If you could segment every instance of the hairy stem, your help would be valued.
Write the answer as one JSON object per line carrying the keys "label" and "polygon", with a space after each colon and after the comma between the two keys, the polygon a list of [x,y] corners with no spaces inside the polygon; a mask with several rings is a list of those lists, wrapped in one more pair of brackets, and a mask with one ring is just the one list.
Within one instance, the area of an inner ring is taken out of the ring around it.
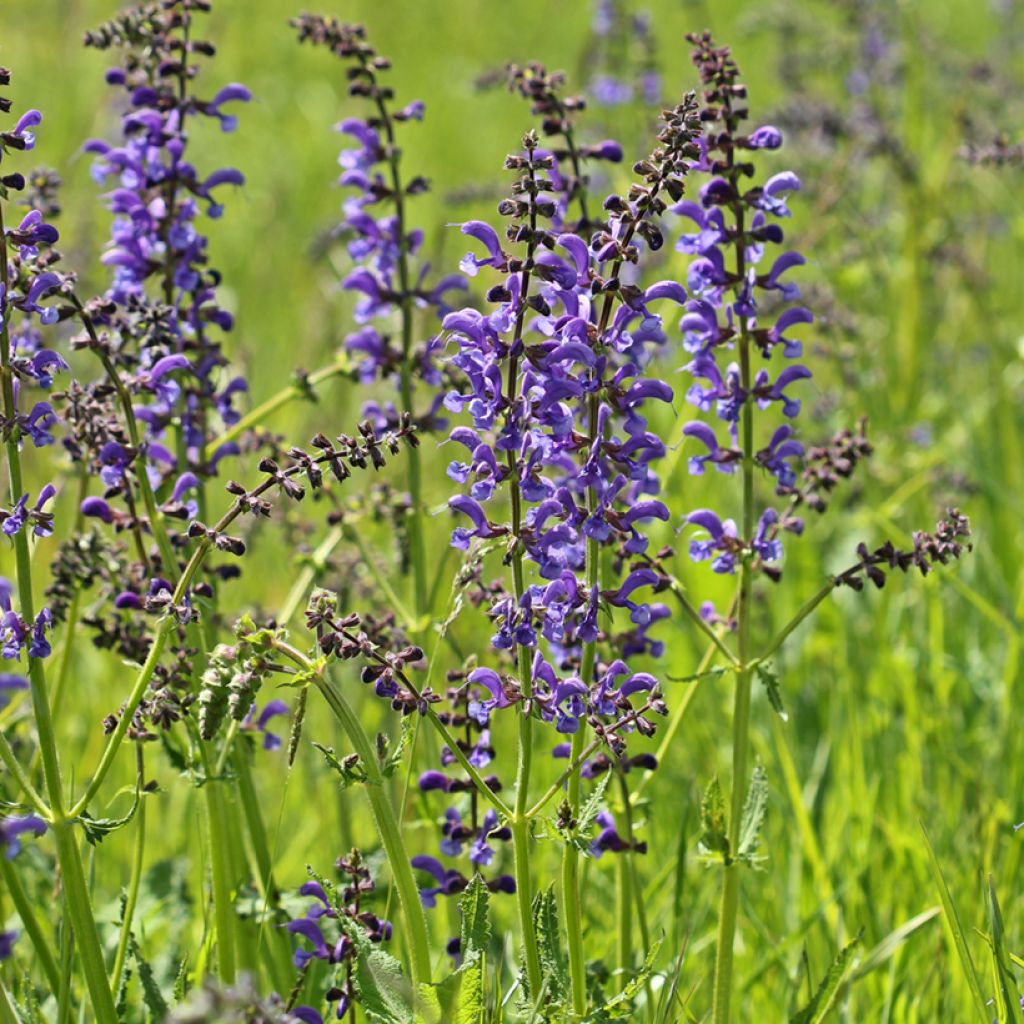
{"label": "hairy stem", "polygon": [[[752,582],[752,551],[744,550],[741,564],[737,618],[739,669],[736,676],[732,730],[732,767],[730,816],[728,826],[729,849],[723,868],[723,884],[719,915],[713,1001],[713,1024],[726,1024],[730,1019],[733,955],[738,907],[741,863],[733,857],[738,849],[749,748],[749,728],[751,699],[750,630]],[[750,396],[751,382],[751,343],[745,318],[739,317],[740,386],[746,398],[742,407],[742,473],[743,491],[742,514],[743,538],[748,545],[754,533],[754,477],[753,400]],[[744,222],[742,207],[736,209],[736,231],[737,278],[741,283],[745,278]]]}
{"label": "hairy stem", "polygon": [[130,878],[122,916],[121,929],[110,978],[110,989],[116,994],[120,989],[126,956],[135,911],[137,904],[145,853],[146,833],[146,801],[142,792],[145,781],[144,774],[144,751],[142,743],[136,743],[137,793],[139,804],[134,820],[135,832],[135,840]]}
{"label": "hairy stem", "polygon": [[[28,661],[32,704],[41,755],[45,788],[49,802],[58,856],[70,914],[96,1019],[102,1024],[116,1020],[98,935],[72,824],[65,815],[63,787],[43,659],[29,656]],[[29,625],[35,620],[35,610],[30,553],[26,526],[13,537],[17,575],[17,588],[21,615]],[[8,422],[15,422],[17,413],[14,395],[8,316],[4,315],[0,331],[0,366],[4,415]],[[16,427],[7,439],[6,448],[12,503],[17,501],[23,492],[19,437]],[[0,203],[0,283],[7,291],[10,287],[6,233]]]}
{"label": "hairy stem", "polygon": [[413,984],[429,983],[431,979],[430,949],[426,921],[409,858],[402,839],[400,827],[388,797],[375,751],[355,712],[334,685],[320,677],[315,684],[359,757],[367,775],[365,790],[387,858],[406,924],[406,937]]}

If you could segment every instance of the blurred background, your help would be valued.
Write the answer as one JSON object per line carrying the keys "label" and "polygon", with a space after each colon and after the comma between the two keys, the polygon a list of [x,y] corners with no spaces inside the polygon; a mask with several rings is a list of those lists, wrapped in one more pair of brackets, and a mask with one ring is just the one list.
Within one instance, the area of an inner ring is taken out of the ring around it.
{"label": "blurred background", "polygon": [[[696,83],[683,33],[709,27],[732,48],[749,87],[752,124],[778,124],[787,140],[764,170],[793,169],[804,182],[786,235],[809,259],[800,281],[819,321],[809,348],[816,379],[805,390],[804,440],[814,443],[866,416],[877,453],[821,521],[788,546],[784,583],[760,594],[765,637],[819,586],[824,574],[852,563],[857,542],[908,541],[913,529],[931,529],[947,504],[969,513],[977,535],[974,556],[927,579],[893,578],[883,592],[839,594],[777,659],[788,722],[779,721],[758,694],[753,738],[772,785],[764,870],[745,882],[740,970],[748,1019],[771,1019],[825,970],[837,945],[862,928],[866,950],[938,903],[918,825],[926,825],[968,930],[986,925],[983,879],[993,873],[1014,949],[1024,953],[1022,842],[1011,826],[1024,820],[1020,644],[1024,587],[1022,524],[1024,493],[1024,155],[1024,5],[1010,0],[840,0],[611,3],[612,29],[590,2],[350,0],[332,12],[365,23],[376,48],[393,59],[392,81],[399,100],[424,99],[427,118],[402,133],[406,171],[430,178],[431,191],[412,206],[436,273],[453,271],[466,247],[454,223],[492,214],[507,177],[501,161],[532,122],[524,102],[490,82],[508,61],[536,60],[563,70],[589,101],[581,135],[621,140],[628,162],[595,190],[623,188],[629,161],[650,152],[655,100],[671,103]],[[286,21],[299,10],[283,0],[216,0],[203,32],[219,49],[201,77],[207,94],[235,80],[254,92],[234,135],[201,125],[203,167],[237,166],[248,179],[209,228],[211,263],[224,273],[223,299],[238,317],[227,351],[248,376],[254,405],[278,390],[296,367],[324,366],[350,329],[351,298],[336,288],[347,257],[322,242],[339,215],[336,122],[359,109],[346,95],[340,65],[322,51],[298,47]],[[63,177],[62,250],[90,291],[106,287],[100,254],[110,222],[81,143],[116,132],[116,109],[103,75],[110,56],[82,48],[82,33],[117,12],[108,0],[0,0],[0,62],[13,68],[15,106],[43,110],[36,156]],[[651,925],[668,936],[666,951],[689,942],[683,988],[697,987],[694,1006],[709,1004],[717,878],[694,860],[700,792],[715,771],[727,771],[728,688],[712,680],[696,698],[667,761],[645,792],[648,846],[674,856],[641,860]],[[851,1021],[961,1020],[967,991],[935,917],[909,931],[845,993],[841,1012]],[[373,844],[361,818],[319,778],[316,752],[303,751],[294,781],[267,753],[258,776],[282,887],[300,885],[307,861],[325,868],[355,839]],[[169,940],[164,972],[201,925],[203,856],[189,798],[171,794],[162,810],[167,850],[150,871],[143,928]],[[69,750],[95,752],[102,742],[96,724],[128,686],[120,666],[90,652],[75,668],[73,715],[63,724]],[[353,429],[367,390],[335,380],[316,406],[292,404],[266,425],[293,441]],[[225,605],[277,607],[295,578],[291,563],[317,536],[266,530],[282,571],[252,571],[233,587]],[[718,481],[692,480],[675,450],[665,479],[671,508],[679,512],[726,501]],[[659,672],[669,678],[692,674],[701,646],[685,624],[674,624]],[[687,562],[680,542],[676,568],[696,594],[724,603],[727,585]],[[438,507],[450,492],[445,450],[427,452],[427,501]],[[597,935],[611,901],[610,873],[590,870],[590,929]],[[409,846],[434,843],[429,808],[410,809]],[[189,886],[196,920],[168,920],[160,909]],[[688,413],[681,399],[660,425],[674,448]],[[660,275],[685,280],[685,264],[667,246]],[[438,565],[450,525],[442,515],[430,529]],[[107,865],[108,917],[116,918],[117,871]],[[665,376],[683,393],[678,351],[666,361]],[[464,645],[487,638],[485,622],[462,626]],[[309,735],[329,742],[329,724],[316,715]],[[108,842],[130,860],[130,839],[115,835]],[[310,814],[310,793],[317,777],[323,799]]]}

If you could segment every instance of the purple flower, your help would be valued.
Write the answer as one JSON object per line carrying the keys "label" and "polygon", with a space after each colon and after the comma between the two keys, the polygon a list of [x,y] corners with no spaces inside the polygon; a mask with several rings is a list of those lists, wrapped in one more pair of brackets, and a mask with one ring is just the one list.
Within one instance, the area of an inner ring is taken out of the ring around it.
{"label": "purple flower", "polygon": [[12,816],[0,818],[0,845],[3,849],[6,857],[12,860],[22,848],[21,837],[28,832],[38,837],[43,835],[47,830],[47,824],[43,819],[35,815],[21,816]]}

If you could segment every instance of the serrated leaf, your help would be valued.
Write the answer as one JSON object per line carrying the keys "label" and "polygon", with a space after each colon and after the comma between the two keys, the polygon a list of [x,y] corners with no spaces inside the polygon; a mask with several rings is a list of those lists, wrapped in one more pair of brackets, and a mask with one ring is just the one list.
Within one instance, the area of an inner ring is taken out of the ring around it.
{"label": "serrated leaf", "polygon": [[151,967],[142,954],[135,939],[134,934],[129,934],[128,951],[135,961],[138,969],[138,977],[142,988],[144,1003],[151,1016],[151,1020],[155,1022],[162,1022],[166,1018],[169,1009],[157,983]]}
{"label": "serrated leaf", "polygon": [[991,1020],[959,917],[928,834],[922,823],[921,825],[931,872],[940,896],[946,921],[963,971],[972,994],[977,1013],[986,1024]]}
{"label": "serrated leaf", "polygon": [[489,891],[481,875],[475,874],[459,899],[458,905],[462,918],[460,947],[464,958],[469,951],[477,950],[483,953],[487,950],[490,938],[490,927],[488,914],[489,906]]}
{"label": "serrated leaf", "polygon": [[464,956],[459,969],[435,985],[421,985],[415,1024],[480,1024],[484,1012],[483,955],[479,950],[474,949]]}
{"label": "serrated leaf", "polygon": [[644,988],[652,975],[656,958],[663,940],[658,939],[651,947],[640,969],[619,993],[595,1011],[591,1020],[595,1021],[631,1019],[635,1016],[633,1002]]}
{"label": "serrated leaf", "polygon": [[[537,940],[539,957],[548,992],[546,1002],[557,1005],[562,1003],[569,990],[570,983],[566,963],[561,946],[561,931],[554,888],[553,884],[535,894],[533,905],[533,922]],[[527,993],[529,998],[534,998],[535,993]]]}
{"label": "serrated leaf", "polygon": [[796,1014],[790,1018],[790,1024],[821,1024],[833,1007],[840,988],[850,970],[854,951],[860,941],[860,932],[847,945],[842,948],[833,961],[810,1002]]}
{"label": "serrated leaf", "polygon": [[345,790],[355,784],[367,782],[368,778],[366,771],[357,755],[353,754],[339,760],[332,747],[327,747],[313,740],[313,745],[323,756],[328,766],[336,772],[341,779],[341,789]]}
{"label": "serrated leaf", "polygon": [[146,795],[136,790],[132,805],[126,815],[120,818],[94,818],[85,810],[75,821],[82,825],[85,836],[90,845],[96,846],[105,838],[130,823],[138,809],[140,801]]}
{"label": "serrated leaf", "polygon": [[724,800],[719,780],[716,775],[707,786],[701,804],[701,830],[700,845],[706,852],[718,854],[727,859],[729,854],[728,824]]}
{"label": "serrated leaf", "polygon": [[591,856],[592,828],[603,805],[604,795],[610,781],[611,772],[602,775],[594,789],[581,806],[575,825],[571,830],[559,827],[557,820],[554,821],[555,829],[564,841],[586,856]]}
{"label": "serrated leaf", "polygon": [[391,778],[402,764],[403,755],[411,740],[418,716],[406,715],[401,719],[401,731],[398,743],[390,750],[390,744],[386,736],[384,737],[383,750],[380,760],[380,768],[382,776],[386,778]]}
{"label": "serrated leaf", "polygon": [[355,980],[358,991],[358,1004],[369,1020],[381,1024],[413,1024],[414,1017],[407,996],[411,994],[398,961],[387,953],[377,948],[366,951],[365,946],[358,955]]}
{"label": "serrated leaf", "polygon": [[750,785],[742,813],[737,854],[737,859],[750,863],[754,863],[760,843],[762,828],[768,800],[768,790],[766,774],[761,764],[757,764],[753,771]]}
{"label": "serrated leaf", "polygon": [[765,688],[769,702],[773,709],[784,722],[788,721],[788,714],[783,707],[780,684],[777,673],[767,664],[758,663],[755,667],[755,672],[759,680]]}
{"label": "serrated leaf", "polygon": [[1020,997],[1013,974],[1006,948],[1004,924],[992,876],[988,877],[989,910],[992,933],[990,946],[991,964],[998,1024],[1009,1024],[1010,1021],[1019,1019],[1018,1008],[1020,1004]]}

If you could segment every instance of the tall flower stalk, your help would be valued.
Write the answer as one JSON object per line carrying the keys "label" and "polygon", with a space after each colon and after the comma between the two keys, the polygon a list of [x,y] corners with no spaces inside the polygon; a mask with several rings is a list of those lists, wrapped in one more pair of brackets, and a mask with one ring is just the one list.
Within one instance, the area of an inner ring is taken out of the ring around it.
{"label": "tall flower stalk", "polygon": [[[390,378],[397,381],[398,409],[374,404],[366,409],[382,430],[396,426],[399,412],[412,418],[422,432],[433,427],[437,403],[421,415],[416,412],[416,384],[422,381],[437,387],[441,377],[435,364],[436,346],[432,340],[421,346],[415,344],[417,309],[431,306],[441,313],[447,311],[444,295],[450,288],[464,288],[463,278],[452,274],[431,285],[426,280],[430,265],[423,264],[414,279],[412,262],[423,244],[423,232],[409,224],[408,202],[429,188],[423,176],[406,177],[398,135],[402,126],[425,119],[425,105],[417,99],[400,108],[384,76],[391,64],[372,47],[362,26],[343,23],[334,18],[304,14],[292,21],[300,41],[324,47],[347,64],[348,91],[351,97],[364,100],[371,110],[365,117],[349,117],[337,124],[337,130],[355,141],[356,148],[343,150],[338,160],[343,170],[338,184],[353,191],[344,202],[344,218],[330,233],[344,241],[355,266],[342,280],[342,288],[359,296],[354,316],[359,328],[345,338],[345,350],[359,361],[358,373],[361,384]],[[413,610],[419,632],[428,609],[429,570],[423,534],[422,473],[419,452],[411,451],[406,465],[409,499],[404,518],[413,582]],[[387,332],[387,321],[397,319],[399,338],[396,346]]]}
{"label": "tall flower stalk", "polygon": [[[36,266],[40,252],[57,240],[57,231],[47,226],[40,215],[28,215],[16,229],[6,229],[3,210],[9,196],[25,187],[25,177],[17,171],[0,178],[0,370],[3,399],[3,426],[11,510],[3,522],[3,531],[14,543],[19,611],[12,610],[9,596],[4,595],[3,658],[18,659],[26,652],[31,696],[47,802],[38,808],[45,813],[55,838],[68,911],[74,931],[85,978],[97,1020],[114,1023],[116,1016],[72,817],[67,811],[56,738],[53,727],[45,661],[51,651],[46,633],[53,616],[45,606],[37,613],[28,530],[41,537],[52,533],[52,515],[43,516],[42,508],[56,494],[52,485],[28,513],[20,452],[25,438],[32,437],[41,420],[52,414],[48,403],[38,403],[29,411],[18,406],[26,380],[38,379],[40,367],[61,365],[61,358],[42,359],[40,350],[25,368],[12,345],[11,322],[18,311],[46,326],[56,321],[56,310],[39,304],[43,296],[60,286],[60,278]],[[35,147],[35,128],[43,121],[39,112],[31,109],[19,118],[13,129],[0,133],[0,159]],[[12,273],[9,247],[18,251],[17,273]],[[10,84],[10,72],[0,68],[0,87]],[[0,109],[9,109],[8,101]]]}
{"label": "tall flower stalk", "polygon": [[[862,544],[859,564],[831,579],[757,655],[752,631],[753,589],[757,578],[776,583],[781,579],[782,533],[803,534],[802,507],[824,512],[827,492],[871,450],[861,435],[840,435],[831,445],[805,451],[791,425],[802,405],[789,389],[812,374],[800,361],[804,345],[789,332],[814,321],[810,310],[796,303],[801,293],[786,275],[806,261],[797,251],[782,251],[766,269],[760,266],[770,248],[785,240],[779,220],[789,216],[787,197],[800,189],[800,180],[790,171],[777,172],[762,184],[747,183],[755,174],[754,154],[782,146],[782,134],[772,125],[745,132],[746,91],[728,47],[717,48],[707,33],[687,37],[696,46],[692,56],[705,88],[702,119],[707,126],[693,170],[708,175],[697,203],[686,199],[672,210],[693,223],[696,230],[681,236],[676,249],[693,257],[687,276],[691,295],[682,324],[683,344],[693,357],[686,369],[694,381],[686,397],[701,411],[714,411],[727,430],[724,442],[709,424],[695,419],[682,432],[698,449],[688,462],[691,474],[702,475],[709,464],[726,475],[740,470],[740,525],[706,508],[691,512],[685,521],[700,531],[689,544],[693,561],[710,561],[714,573],[739,576],[734,604],[722,621],[736,632],[735,682],[732,721],[730,790],[727,809],[716,780],[705,795],[702,843],[706,854],[721,863],[722,879],[714,978],[713,1019],[718,1024],[731,1020],[733,960],[742,871],[757,860],[765,800],[764,773],[756,767],[748,789],[752,689],[755,674],[765,683],[775,710],[781,710],[781,697],[767,660],[838,585],[862,586],[865,577],[882,586],[886,567],[928,571],[933,563],[959,556],[970,529],[955,510],[934,535],[916,534],[914,552],[899,552],[890,544],[872,553]],[[774,481],[776,495],[785,500],[781,512],[756,495],[757,472]],[[784,420],[765,435],[756,413],[779,409]],[[773,377],[764,366],[779,353],[788,363]],[[728,352],[739,358],[721,365]]]}

